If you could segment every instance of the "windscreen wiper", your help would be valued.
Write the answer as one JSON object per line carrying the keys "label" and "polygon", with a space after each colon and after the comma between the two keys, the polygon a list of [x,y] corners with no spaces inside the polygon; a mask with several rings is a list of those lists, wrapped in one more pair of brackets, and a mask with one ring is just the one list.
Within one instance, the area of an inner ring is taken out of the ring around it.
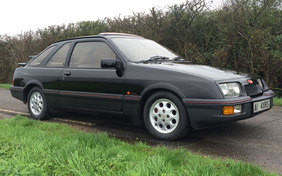
{"label": "windscreen wiper", "polygon": [[184,61],[185,59],[184,58],[180,56],[175,56],[177,57],[173,57],[172,60],[173,61]]}
{"label": "windscreen wiper", "polygon": [[150,57],[150,59],[138,61],[137,63],[144,63],[153,62],[160,61],[169,60],[169,58],[168,57],[160,56],[152,56],[154,57]]}
{"label": "windscreen wiper", "polygon": [[184,58],[180,56],[177,56],[173,58],[172,57],[171,61],[174,62],[189,63],[191,63],[191,61],[188,61],[184,59]]}

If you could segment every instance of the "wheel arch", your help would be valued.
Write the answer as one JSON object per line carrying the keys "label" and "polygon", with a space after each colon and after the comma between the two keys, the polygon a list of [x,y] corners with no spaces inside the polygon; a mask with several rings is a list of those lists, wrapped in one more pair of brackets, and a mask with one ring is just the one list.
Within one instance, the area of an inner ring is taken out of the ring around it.
{"label": "wheel arch", "polygon": [[28,95],[30,90],[35,87],[40,87],[38,88],[43,89],[43,87],[41,83],[39,81],[35,80],[32,80],[28,82],[27,83],[23,91],[23,102],[26,103],[27,101]]}

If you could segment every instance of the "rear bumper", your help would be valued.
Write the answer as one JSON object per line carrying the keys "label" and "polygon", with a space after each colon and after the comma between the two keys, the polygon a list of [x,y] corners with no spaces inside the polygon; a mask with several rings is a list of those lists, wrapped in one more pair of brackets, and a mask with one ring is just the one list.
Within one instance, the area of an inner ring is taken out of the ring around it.
{"label": "rear bumper", "polygon": [[[248,96],[228,99],[190,99],[184,98],[183,100],[185,104],[188,114],[192,128],[198,128],[206,126],[217,123],[225,122],[230,121],[234,121],[249,118],[255,116],[272,108],[273,106],[273,98],[275,94],[272,90],[267,90],[263,95],[258,97],[252,98]],[[270,99],[270,108],[266,110],[257,113],[253,113],[253,102],[262,101],[260,100]],[[223,115],[222,110],[223,106],[228,106],[231,105],[242,105],[242,112],[237,114],[231,115]]]}
{"label": "rear bumper", "polygon": [[22,101],[24,101],[23,95],[24,87],[12,86],[11,85],[10,90],[11,94],[13,97]]}

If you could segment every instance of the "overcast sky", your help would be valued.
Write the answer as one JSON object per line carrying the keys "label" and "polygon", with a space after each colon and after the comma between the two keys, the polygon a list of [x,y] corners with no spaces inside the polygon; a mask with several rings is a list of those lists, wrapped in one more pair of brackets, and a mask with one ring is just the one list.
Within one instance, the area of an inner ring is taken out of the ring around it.
{"label": "overcast sky", "polygon": [[106,17],[114,17],[131,15],[134,12],[148,12],[151,7],[165,8],[168,6],[185,2],[185,0],[97,0],[29,0],[0,0],[0,35],[8,34],[9,35],[15,35],[30,30],[34,31],[39,28],[43,28],[52,25],[56,25],[67,24],[73,22],[92,20],[102,19]]}

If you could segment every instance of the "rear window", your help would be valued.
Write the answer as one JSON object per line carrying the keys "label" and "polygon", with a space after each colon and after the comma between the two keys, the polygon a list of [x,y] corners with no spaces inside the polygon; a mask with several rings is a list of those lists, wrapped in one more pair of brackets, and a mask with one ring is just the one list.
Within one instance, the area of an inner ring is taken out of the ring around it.
{"label": "rear window", "polygon": [[41,64],[42,62],[46,57],[47,56],[52,52],[50,51],[54,51],[52,50],[57,46],[54,46],[50,47],[46,49],[45,48],[45,52],[44,50],[40,55],[36,57],[36,59],[31,62],[30,65],[33,66],[37,66]]}

